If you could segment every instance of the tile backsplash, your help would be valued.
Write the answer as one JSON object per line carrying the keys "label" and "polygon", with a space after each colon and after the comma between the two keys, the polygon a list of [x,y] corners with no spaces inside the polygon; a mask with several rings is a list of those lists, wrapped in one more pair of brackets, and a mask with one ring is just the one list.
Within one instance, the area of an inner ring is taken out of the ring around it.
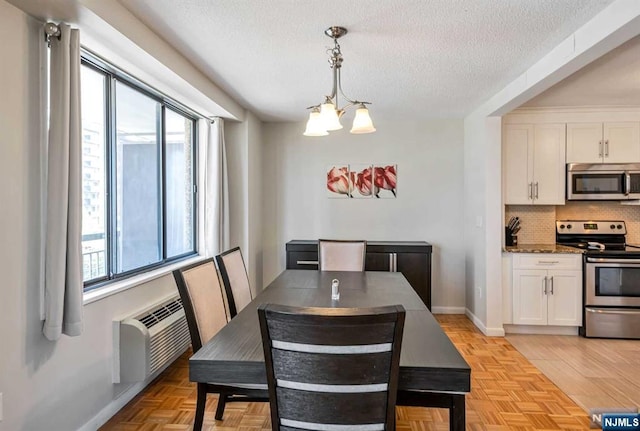
{"label": "tile backsplash", "polygon": [[513,216],[519,216],[521,229],[518,233],[518,244],[548,244],[555,243],[555,220],[621,220],[626,222],[627,230],[627,243],[634,244],[640,244],[640,205],[623,205],[617,202],[570,202],[565,205],[557,206],[539,205],[505,205],[505,224]]}

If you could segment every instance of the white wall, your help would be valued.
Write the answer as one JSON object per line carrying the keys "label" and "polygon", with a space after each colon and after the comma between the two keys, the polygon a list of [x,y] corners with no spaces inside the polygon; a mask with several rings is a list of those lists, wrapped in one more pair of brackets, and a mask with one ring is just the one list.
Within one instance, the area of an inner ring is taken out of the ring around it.
{"label": "white wall", "polygon": [[[433,245],[432,302],[435,307],[457,307],[459,312],[464,308],[464,254],[462,225],[463,219],[463,126],[462,120],[443,120],[416,122],[399,121],[376,120],[377,133],[364,135],[350,135],[347,128],[325,137],[303,137],[303,123],[264,124],[263,176],[264,210],[264,282],[269,283],[285,266],[285,242],[294,239],[341,238],[360,238],[370,240],[425,240]],[[326,190],[326,169],[335,163],[382,163],[398,165],[397,199],[329,199]]]}
{"label": "white wall", "polygon": [[249,247],[247,251],[248,259],[248,270],[253,291],[257,292],[263,288],[263,272],[262,268],[263,262],[263,196],[262,192],[263,176],[263,166],[262,162],[263,152],[263,124],[253,114],[249,112],[246,117],[248,129],[248,207],[247,215],[248,217],[248,227]]}
{"label": "white wall", "polygon": [[230,223],[230,247],[241,247],[248,273],[251,287],[255,295],[263,287],[262,264],[262,130],[262,124],[252,112],[246,111],[243,122],[225,122],[225,134],[229,175]]}

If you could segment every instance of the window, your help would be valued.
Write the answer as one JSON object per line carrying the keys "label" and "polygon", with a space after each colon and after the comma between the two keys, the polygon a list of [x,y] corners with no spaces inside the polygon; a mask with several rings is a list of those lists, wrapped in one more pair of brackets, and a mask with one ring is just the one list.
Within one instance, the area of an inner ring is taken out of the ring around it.
{"label": "window", "polygon": [[196,142],[195,131],[197,117],[188,110],[113,67],[88,54],[84,54],[81,71],[82,93],[82,157],[83,199],[82,222],[83,276],[86,291],[107,281],[131,275],[195,254],[196,217],[195,156]]}

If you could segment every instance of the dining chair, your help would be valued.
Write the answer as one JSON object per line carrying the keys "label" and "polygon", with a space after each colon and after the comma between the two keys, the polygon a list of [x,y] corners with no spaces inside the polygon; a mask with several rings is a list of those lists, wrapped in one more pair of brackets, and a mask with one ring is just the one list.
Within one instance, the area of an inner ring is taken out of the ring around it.
{"label": "dining chair", "polygon": [[248,304],[251,302],[252,298],[248,276],[242,254],[239,247],[235,247],[216,256],[216,262],[218,266],[226,294],[230,317],[232,318]]}
{"label": "dining chair", "polygon": [[320,239],[318,243],[318,266],[320,271],[364,271],[365,266],[366,246],[366,241],[362,240],[334,240]]}
{"label": "dining chair", "polygon": [[[174,270],[173,273],[182,302],[189,330],[194,354],[205,344],[223,327],[228,323],[223,292],[213,258],[209,258],[203,261]],[[193,430],[200,431],[202,427],[207,394],[215,392],[219,395],[215,418],[221,421],[226,403],[234,401],[268,401],[267,385],[246,385],[220,384],[212,382],[210,383],[197,383],[197,402]]]}
{"label": "dining chair", "polygon": [[304,308],[264,303],[258,309],[269,393],[272,430],[394,430],[396,398],[399,370],[399,362],[405,315],[402,305],[368,308]]}

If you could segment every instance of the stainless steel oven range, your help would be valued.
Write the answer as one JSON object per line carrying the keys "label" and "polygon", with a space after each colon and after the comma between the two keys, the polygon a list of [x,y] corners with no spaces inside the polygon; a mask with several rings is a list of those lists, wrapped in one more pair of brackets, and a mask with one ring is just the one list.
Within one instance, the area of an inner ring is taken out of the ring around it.
{"label": "stainless steel oven range", "polygon": [[581,334],[587,337],[620,338],[640,339],[640,247],[626,244],[626,226],[623,221],[564,220],[556,222],[556,243],[577,247],[584,249],[584,313]]}

